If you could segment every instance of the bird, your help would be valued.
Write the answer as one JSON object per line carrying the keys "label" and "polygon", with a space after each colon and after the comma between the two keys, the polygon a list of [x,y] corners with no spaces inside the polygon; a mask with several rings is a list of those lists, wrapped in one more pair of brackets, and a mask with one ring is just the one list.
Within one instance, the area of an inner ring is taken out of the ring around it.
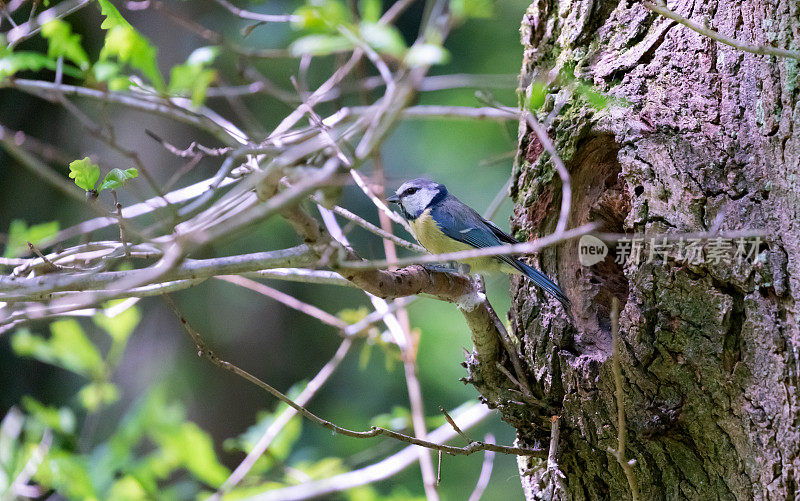
{"label": "bird", "polygon": [[[434,254],[440,254],[502,245],[519,243],[516,239],[506,233],[493,223],[485,219],[474,210],[449,193],[445,186],[425,178],[417,178],[404,183],[386,201],[398,205],[401,214],[408,223],[416,240],[427,250]],[[570,317],[570,301],[561,289],[544,274],[512,256],[502,255],[466,259],[462,261],[474,271],[500,271],[511,274],[522,274],[539,287],[556,298]]]}

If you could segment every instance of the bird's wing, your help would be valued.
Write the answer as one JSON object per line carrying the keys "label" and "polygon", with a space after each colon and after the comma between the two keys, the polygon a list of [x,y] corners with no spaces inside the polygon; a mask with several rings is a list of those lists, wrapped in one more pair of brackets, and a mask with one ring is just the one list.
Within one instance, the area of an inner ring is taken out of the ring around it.
{"label": "bird's wing", "polygon": [[515,238],[506,233],[495,224],[492,222],[483,218],[483,217],[478,216],[492,231],[497,237],[502,242],[514,244],[519,243]]}
{"label": "bird's wing", "polygon": [[[450,197],[432,209],[431,215],[441,231],[448,237],[476,248],[481,248],[495,246],[505,243],[518,243],[515,239],[501,230],[497,226],[483,218],[476,212],[453,197]],[[557,285],[544,274],[511,256],[504,255],[496,257],[517,269],[529,278],[540,287],[552,294],[560,301],[569,315],[570,301]]]}
{"label": "bird's wing", "polygon": [[[496,246],[506,243],[519,243],[514,239],[502,231],[497,226],[481,217],[478,213],[453,197],[450,197],[433,208],[431,212],[431,216],[441,231],[448,237],[476,248],[480,248]],[[498,258],[512,266],[519,269],[517,260],[509,256],[498,256]]]}

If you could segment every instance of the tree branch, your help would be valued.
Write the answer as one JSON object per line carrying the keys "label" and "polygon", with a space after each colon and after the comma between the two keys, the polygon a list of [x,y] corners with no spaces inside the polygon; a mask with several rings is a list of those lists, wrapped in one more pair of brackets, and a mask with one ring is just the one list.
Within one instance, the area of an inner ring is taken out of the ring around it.
{"label": "tree branch", "polygon": [[[313,264],[316,258],[307,245],[301,245],[296,247],[280,250],[201,260],[186,259],[181,265],[159,277],[160,281],[207,278],[218,275],[235,274],[271,268]],[[8,302],[25,301],[41,301],[54,292],[67,291],[99,290],[115,282],[132,279],[141,275],[150,268],[123,271],[91,272],[65,275],[61,274],[53,274],[30,278],[19,278],[0,276],[0,300]]]}
{"label": "tree branch", "polygon": [[278,390],[249,373],[231,363],[221,359],[211,350],[205,344],[198,332],[192,328],[178,310],[167,294],[164,297],[169,307],[176,315],[192,338],[200,355],[219,367],[229,371],[253,383],[296,410],[300,414],[307,419],[335,433],[354,438],[370,438],[383,435],[401,441],[435,450],[439,450],[450,455],[467,455],[486,450],[513,455],[542,457],[546,456],[546,451],[542,450],[492,444],[481,442],[474,442],[465,447],[457,447],[440,444],[420,439],[380,427],[373,426],[367,431],[356,431],[341,427],[312,413],[304,407],[295,402]]}
{"label": "tree branch", "polygon": [[632,466],[633,460],[629,463],[625,458],[625,451],[627,439],[627,430],[625,417],[623,379],[619,358],[620,345],[621,341],[619,335],[619,302],[617,298],[613,296],[611,313],[613,350],[612,357],[612,371],[614,379],[618,422],[617,421],[618,444],[616,449],[609,448],[609,452],[616,458],[626,477],[630,488],[633,501],[638,501],[639,497],[638,485],[636,479]]}
{"label": "tree branch", "polygon": [[673,20],[704,36],[742,51],[760,55],[767,55],[794,59],[800,61],[800,51],[789,50],[767,46],[757,45],[750,45],[722,34],[668,9],[664,3],[644,1],[643,4],[646,8],[660,15]]}

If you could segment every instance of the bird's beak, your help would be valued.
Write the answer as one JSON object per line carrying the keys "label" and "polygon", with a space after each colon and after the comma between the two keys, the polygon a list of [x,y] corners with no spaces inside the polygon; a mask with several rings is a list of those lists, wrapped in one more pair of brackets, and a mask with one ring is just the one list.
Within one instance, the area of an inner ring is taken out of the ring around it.
{"label": "bird's beak", "polygon": [[387,202],[391,203],[395,203],[395,204],[399,203],[399,197],[396,195],[392,195],[386,198]]}

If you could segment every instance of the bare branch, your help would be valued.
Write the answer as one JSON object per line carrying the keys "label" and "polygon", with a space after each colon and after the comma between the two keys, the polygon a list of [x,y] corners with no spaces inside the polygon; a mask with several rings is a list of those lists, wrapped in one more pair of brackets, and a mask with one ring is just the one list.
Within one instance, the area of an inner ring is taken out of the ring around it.
{"label": "bare branch", "polygon": [[341,286],[350,287],[357,287],[354,283],[347,280],[337,273],[331,271],[319,270],[311,270],[300,268],[276,268],[274,269],[262,270],[244,273],[245,276],[295,282]]}
{"label": "bare branch", "polygon": [[269,15],[257,13],[239,8],[235,6],[226,0],[215,0],[215,2],[226,9],[234,15],[243,19],[247,19],[267,23],[293,22],[298,20],[298,16],[290,15]]}
{"label": "bare branch", "polygon": [[531,254],[549,246],[582,236],[591,232],[597,228],[596,224],[591,223],[566,231],[560,234],[556,233],[540,238],[535,241],[515,244],[507,244],[472,250],[461,251],[442,254],[435,254],[399,259],[395,262],[390,262],[385,260],[363,261],[349,261],[341,262],[337,265],[344,270],[352,270],[379,269],[391,266],[404,266],[414,264],[425,264],[452,261],[457,261],[479,257]]}
{"label": "bare branch", "polygon": [[9,43],[8,47],[12,48],[28,38],[36,34],[41,30],[41,26],[52,19],[60,19],[82,8],[91,3],[91,0],[72,0],[58,3],[49,9],[42,12],[34,18],[15,27],[5,34],[5,37]]}
{"label": "bare branch", "polygon": [[[402,115],[407,118],[449,118],[473,120],[485,120],[487,119],[499,121],[515,120],[519,115],[518,109],[512,108],[477,107],[459,106],[433,105],[418,105],[404,109]],[[361,113],[361,107],[352,107],[353,113]]]}
{"label": "bare branch", "polygon": [[555,234],[560,234],[565,231],[570,213],[572,196],[570,180],[570,176],[546,130],[533,116],[530,112],[524,111],[523,115],[528,125],[533,131],[544,148],[549,154],[552,161],[561,179],[562,185],[562,196],[560,212]]}
{"label": "bare branch", "polygon": [[466,435],[459,427],[450,415],[443,406],[439,406],[439,410],[444,416],[446,420],[461,437],[464,438],[467,443],[471,443],[474,441]]}
{"label": "bare branch", "polygon": [[[360,469],[338,475],[325,479],[308,482],[299,485],[287,487],[266,492],[251,499],[261,501],[275,501],[300,500],[324,497],[356,487],[372,483],[392,477],[418,460],[417,446],[409,446],[397,453],[379,462]],[[468,429],[473,427],[491,414],[490,410],[482,404],[475,404],[455,414],[455,419],[462,429]],[[428,436],[431,441],[442,444],[458,435],[449,424],[445,424],[431,432]]]}
{"label": "bare branch", "polygon": [[[220,500],[221,496],[228,492],[241,481],[264,453],[280,432],[297,413],[296,409],[289,407],[276,417],[252,449],[226,480],[209,500]],[[344,339],[334,355],[309,382],[295,400],[298,405],[305,406],[321,388],[335,371],[348,352],[352,344],[352,339]]]}
{"label": "bare branch", "polygon": [[344,428],[317,416],[276,389],[253,375],[228,362],[221,359],[207,347],[197,331],[193,329],[181,315],[167,294],[164,297],[170,307],[192,338],[198,350],[198,355],[206,358],[217,366],[229,371],[247,380],[263,389],[291,407],[307,419],[335,433],[354,438],[370,438],[382,435],[401,441],[454,455],[469,455],[479,451],[488,450],[513,455],[543,457],[546,453],[542,450],[475,442],[465,447],[457,447],[439,444],[425,440],[419,439],[380,427],[371,427],[369,431],[356,431]]}
{"label": "bare branch", "polygon": [[216,278],[252,290],[275,300],[289,307],[319,320],[324,323],[340,330],[344,331],[349,325],[337,317],[313,305],[303,302],[288,294],[282,292],[250,279],[243,277],[232,275],[216,276]]}
{"label": "bare branch", "polygon": [[[364,219],[348,210],[338,206],[334,206],[332,210],[337,214],[355,223],[365,229],[385,239],[410,250],[422,253],[427,252],[425,248],[417,244],[410,242],[384,230],[370,223]],[[322,200],[318,197],[313,197],[319,204]]]}
{"label": "bare branch", "polygon": [[[470,496],[468,501],[479,501],[490,481],[492,472],[495,455],[494,451],[487,451],[485,454],[484,459],[478,481],[475,488]],[[485,438],[485,442],[490,443],[494,443],[495,437],[491,434],[487,434]]]}
{"label": "bare branch", "polygon": [[757,45],[750,45],[722,34],[668,9],[665,3],[644,1],[643,4],[646,8],[660,15],[673,20],[704,36],[743,51],[759,55],[766,55],[789,58],[797,60],[800,60],[800,51],[782,49],[769,46]]}
{"label": "bare branch", "polygon": [[[205,278],[220,275],[241,273],[274,267],[281,267],[312,264],[316,259],[305,244],[295,247],[276,251],[264,252],[201,260],[185,260],[181,265],[159,277],[162,281]],[[0,277],[0,300],[8,302],[15,301],[39,301],[56,291],[71,291],[100,290],[116,282],[132,279],[148,272],[149,268],[121,271],[75,273],[67,275],[55,274],[29,278]]]}
{"label": "bare branch", "polygon": [[609,452],[616,458],[626,477],[627,478],[633,501],[638,501],[639,497],[638,486],[632,464],[625,459],[625,451],[627,439],[627,430],[625,417],[623,379],[619,358],[620,345],[621,341],[619,335],[619,302],[617,298],[613,296],[611,313],[613,349],[612,358],[612,371],[614,379],[618,422],[617,421],[618,444],[616,449],[609,448]]}
{"label": "bare branch", "polygon": [[176,106],[171,102],[147,95],[136,95],[129,93],[110,91],[101,91],[84,87],[61,84],[38,80],[16,79],[7,79],[0,82],[0,88],[7,87],[23,91],[48,101],[54,102],[58,100],[56,92],[66,95],[73,95],[121,105],[134,109],[163,116],[198,128],[211,134],[228,146],[239,145],[238,141],[232,140],[231,131],[219,125],[205,115],[196,113]]}

